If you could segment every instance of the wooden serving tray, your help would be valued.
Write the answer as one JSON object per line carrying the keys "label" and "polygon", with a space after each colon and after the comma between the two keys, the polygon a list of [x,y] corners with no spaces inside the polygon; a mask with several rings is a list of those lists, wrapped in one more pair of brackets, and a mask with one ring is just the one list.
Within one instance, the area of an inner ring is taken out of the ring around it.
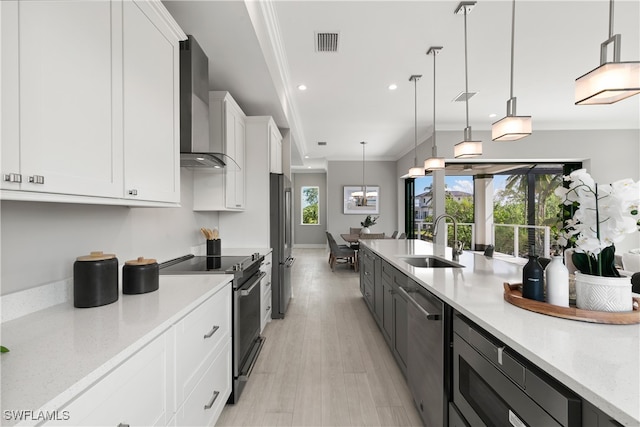
{"label": "wooden serving tray", "polygon": [[567,307],[563,307],[549,304],[545,302],[524,298],[520,289],[521,284],[512,284],[504,282],[504,298],[507,302],[524,309],[546,315],[567,319],[594,323],[607,324],[616,324],[623,325],[640,323],[640,298],[633,297],[634,303],[632,312],[611,312],[595,311],[579,309],[573,306]]}

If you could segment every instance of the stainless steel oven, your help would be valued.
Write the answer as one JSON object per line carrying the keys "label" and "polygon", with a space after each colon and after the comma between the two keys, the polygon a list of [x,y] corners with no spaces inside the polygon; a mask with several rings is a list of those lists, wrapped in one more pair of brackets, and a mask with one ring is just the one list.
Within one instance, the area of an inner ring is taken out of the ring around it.
{"label": "stainless steel oven", "polygon": [[232,297],[232,391],[227,403],[233,403],[237,402],[256,362],[264,341],[260,334],[261,297],[260,288],[260,282],[266,273],[260,271],[260,267],[265,257],[254,253],[250,256],[198,256],[188,255],[160,264],[160,274],[230,274],[234,276],[232,283],[233,288]]}
{"label": "stainless steel oven", "polygon": [[580,397],[520,356],[457,312],[454,316],[453,353],[453,400],[449,413],[449,426],[506,426],[525,427],[542,426],[546,427],[559,426],[576,427],[581,425],[581,401]]}

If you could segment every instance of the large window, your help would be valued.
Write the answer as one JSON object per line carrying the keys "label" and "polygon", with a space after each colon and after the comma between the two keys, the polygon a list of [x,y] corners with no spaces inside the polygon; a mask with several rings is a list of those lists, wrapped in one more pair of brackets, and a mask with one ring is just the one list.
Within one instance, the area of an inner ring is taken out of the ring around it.
{"label": "large window", "polygon": [[[536,254],[543,255],[545,242],[545,226],[552,226],[557,223],[560,210],[560,200],[554,193],[555,189],[562,184],[562,169],[558,167],[553,167],[542,165],[527,170],[513,171],[507,175],[494,175],[494,208],[495,242],[496,251],[522,257],[529,253],[532,245]],[[518,248],[514,247],[516,241]],[[518,233],[517,238],[513,233]]]}
{"label": "large window", "polygon": [[319,186],[301,186],[301,225],[315,225],[319,224]]}
{"label": "large window", "polygon": [[[458,240],[462,241],[465,248],[470,248],[472,233],[471,225],[474,221],[474,211],[473,176],[450,175],[445,177],[445,212],[455,217],[458,222]],[[433,207],[432,200],[432,187],[433,179],[430,175],[415,179],[415,195],[414,199],[415,215],[414,221],[417,238],[432,240]],[[453,245],[454,232],[452,227],[447,231],[448,244]]]}

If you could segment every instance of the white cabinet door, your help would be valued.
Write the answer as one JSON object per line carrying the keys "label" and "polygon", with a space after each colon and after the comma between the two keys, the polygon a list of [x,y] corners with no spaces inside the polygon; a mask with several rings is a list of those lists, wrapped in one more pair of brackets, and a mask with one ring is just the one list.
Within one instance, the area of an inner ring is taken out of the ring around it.
{"label": "white cabinet door", "polygon": [[125,174],[125,197],[141,200],[179,202],[179,42],[168,25],[160,18],[151,1],[125,1],[123,5],[123,39],[124,53],[123,58]]}
{"label": "white cabinet door", "polygon": [[246,177],[245,160],[246,116],[228,92],[220,91],[209,91],[210,134],[211,144],[215,151],[222,152],[231,158],[224,158],[226,165],[225,170],[195,170],[194,175],[194,202],[193,209],[197,211],[242,211],[245,207],[245,181]]}
{"label": "white cabinet door", "polygon": [[270,162],[270,172],[275,173],[282,173],[282,137],[279,131],[275,125],[271,124],[269,131],[269,140]]}
{"label": "white cabinet door", "polygon": [[[42,1],[2,2],[3,22],[2,34],[3,60],[2,69],[3,113],[3,141],[2,146],[3,174],[22,174],[22,183],[3,181],[2,189],[108,197],[119,197],[122,193],[122,145],[114,127],[119,113],[117,103],[113,96],[113,74],[120,66],[117,38],[112,38],[112,24],[118,5],[107,0],[89,1],[68,0],[64,1]],[[5,28],[5,12],[14,13],[17,6],[17,13],[13,19],[13,24]],[[5,46],[8,50],[5,58]]]}
{"label": "white cabinet door", "polygon": [[168,409],[168,386],[171,374],[170,357],[167,350],[170,334],[163,334],[142,349],[92,387],[80,395],[70,404],[58,412],[68,415],[70,419],[47,423],[46,425],[92,426],[103,425],[116,426],[120,424],[145,426],[166,425],[172,415],[172,411]]}
{"label": "white cabinet door", "polygon": [[226,194],[226,206],[230,209],[242,209],[245,205],[244,187],[245,183],[244,177],[245,173],[245,124],[244,115],[241,110],[230,102],[226,102],[227,121],[227,154],[233,158],[236,164],[230,161],[227,167],[226,173],[227,177]]}

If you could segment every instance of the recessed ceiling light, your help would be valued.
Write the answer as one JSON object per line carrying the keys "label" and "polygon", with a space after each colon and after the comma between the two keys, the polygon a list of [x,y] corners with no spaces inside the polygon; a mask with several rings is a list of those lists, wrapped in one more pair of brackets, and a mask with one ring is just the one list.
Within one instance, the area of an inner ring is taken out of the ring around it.
{"label": "recessed ceiling light", "polygon": [[307,159],[310,157],[307,155],[305,155],[304,158]]}
{"label": "recessed ceiling light", "polygon": [[489,118],[494,118],[498,115],[495,113],[491,113],[490,115],[489,113]]}
{"label": "recessed ceiling light", "polygon": [[388,87],[389,90],[396,90],[398,86],[396,85],[398,84],[392,83],[394,84],[390,84]]}
{"label": "recessed ceiling light", "polygon": [[308,166],[308,169],[311,169],[311,166]]}
{"label": "recessed ceiling light", "polygon": [[301,91],[305,91],[307,88],[307,86],[303,84],[301,84],[296,87]]}

